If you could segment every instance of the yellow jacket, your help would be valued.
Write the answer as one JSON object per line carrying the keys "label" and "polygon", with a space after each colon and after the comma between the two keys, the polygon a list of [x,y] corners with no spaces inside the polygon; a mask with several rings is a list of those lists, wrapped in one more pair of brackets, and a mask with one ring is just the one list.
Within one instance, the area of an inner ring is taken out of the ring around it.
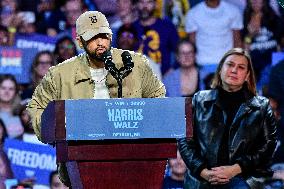
{"label": "yellow jacket", "polygon": [[[51,67],[41,82],[36,88],[32,98],[28,105],[27,109],[32,117],[32,125],[37,136],[40,140],[41,124],[41,115],[49,102],[55,100],[78,99],[90,99],[94,97],[95,84],[91,77],[90,68],[88,64],[86,52],[77,56],[67,60],[55,66]],[[154,74],[149,66],[148,61],[143,55],[134,52],[130,52],[134,63],[134,67],[132,71],[122,82],[122,90],[123,98],[144,98],[165,97],[165,90],[164,86],[158,78]],[[111,98],[117,98],[118,92],[118,85],[115,79],[108,73],[106,81],[106,85],[109,90],[109,94]],[[121,55],[124,50],[113,48],[111,49],[113,61],[118,69],[123,66]]]}

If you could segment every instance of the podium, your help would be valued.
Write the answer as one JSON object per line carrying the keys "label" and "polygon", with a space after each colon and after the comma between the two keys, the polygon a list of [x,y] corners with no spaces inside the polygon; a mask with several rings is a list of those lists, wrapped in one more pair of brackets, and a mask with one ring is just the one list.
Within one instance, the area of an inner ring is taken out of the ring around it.
{"label": "podium", "polygon": [[56,149],[57,162],[66,164],[71,183],[73,188],[96,189],[161,189],[168,158],[175,158],[177,149],[176,142],[176,138],[192,136],[191,113],[191,98],[158,98],[146,99],[142,99],[103,99],[61,100],[50,102],[42,114],[42,125],[41,130],[43,142],[54,145]]}

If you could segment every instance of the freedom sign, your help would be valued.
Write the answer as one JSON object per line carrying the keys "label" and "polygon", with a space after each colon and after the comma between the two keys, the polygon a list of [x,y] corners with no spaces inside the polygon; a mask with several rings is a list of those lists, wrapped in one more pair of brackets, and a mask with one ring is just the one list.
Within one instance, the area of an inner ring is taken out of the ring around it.
{"label": "freedom sign", "polygon": [[13,172],[15,177],[20,181],[24,179],[33,178],[37,184],[49,185],[49,178],[50,172],[56,170],[56,156],[55,149],[50,146],[37,144],[27,143],[20,140],[12,139],[6,139],[4,145],[4,149],[10,161]]}

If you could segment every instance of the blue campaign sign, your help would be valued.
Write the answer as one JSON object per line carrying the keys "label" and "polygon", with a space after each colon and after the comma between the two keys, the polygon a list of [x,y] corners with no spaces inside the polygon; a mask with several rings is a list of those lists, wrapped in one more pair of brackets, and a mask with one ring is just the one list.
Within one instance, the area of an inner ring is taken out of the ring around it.
{"label": "blue campaign sign", "polygon": [[15,177],[19,180],[30,178],[35,178],[37,184],[49,185],[49,176],[50,172],[56,170],[56,156],[55,149],[50,146],[46,145],[42,145],[23,142],[24,141],[13,139],[6,139],[5,142],[4,149],[10,161],[13,172]]}
{"label": "blue campaign sign", "polygon": [[148,98],[137,99],[133,98],[131,99],[96,99],[74,100],[65,100],[66,126],[66,136],[67,140],[91,140],[114,139],[128,139],[151,138],[176,138],[185,137],[186,132],[185,113],[185,98],[162,98],[158,99]]}
{"label": "blue campaign sign", "polygon": [[30,81],[30,68],[34,57],[36,53],[36,49],[19,49],[15,47],[0,47],[0,74],[5,74],[9,73],[14,75],[19,83],[29,83]]}
{"label": "blue campaign sign", "polygon": [[37,51],[41,51],[46,50],[53,51],[55,47],[55,45],[57,38],[39,34],[17,34],[15,40],[15,45],[17,48],[24,49],[37,49]]}

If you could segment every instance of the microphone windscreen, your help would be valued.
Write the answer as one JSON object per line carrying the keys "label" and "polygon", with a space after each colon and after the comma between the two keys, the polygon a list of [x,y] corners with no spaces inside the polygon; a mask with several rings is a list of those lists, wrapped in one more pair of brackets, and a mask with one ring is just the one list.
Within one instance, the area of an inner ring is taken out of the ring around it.
{"label": "microphone windscreen", "polygon": [[112,56],[111,53],[112,52],[108,50],[106,51],[102,54],[102,58],[105,63],[109,58],[113,57]]}
{"label": "microphone windscreen", "polygon": [[133,63],[131,55],[128,51],[124,51],[121,55],[123,63],[126,69],[132,69],[134,67],[134,63]]}
{"label": "microphone windscreen", "polygon": [[128,51],[124,51],[121,55],[123,62],[129,61],[129,58],[131,61],[131,55]]}

